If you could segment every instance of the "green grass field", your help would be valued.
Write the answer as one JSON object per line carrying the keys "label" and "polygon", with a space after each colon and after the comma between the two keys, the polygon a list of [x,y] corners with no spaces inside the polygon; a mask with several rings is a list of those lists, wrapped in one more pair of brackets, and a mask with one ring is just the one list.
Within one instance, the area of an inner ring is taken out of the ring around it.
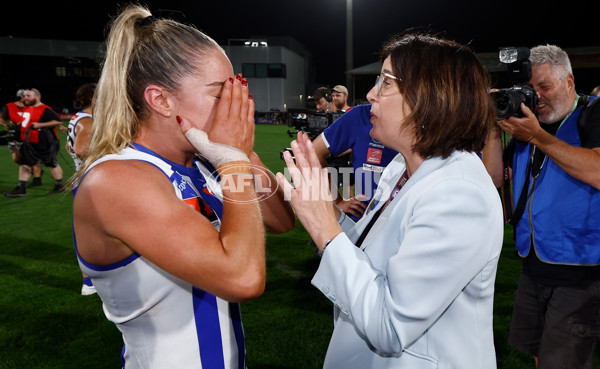
{"label": "green grass field", "polygon": [[[0,368],[39,369],[91,369],[120,368],[121,337],[115,326],[105,319],[98,296],[80,296],[81,274],[77,265],[71,234],[72,198],[70,194],[48,195],[54,184],[49,170],[45,168],[42,187],[28,189],[28,196],[21,198],[0,197],[0,364]],[[332,304],[309,283],[319,262],[309,237],[298,221],[295,230],[283,235],[267,235],[267,284],[265,293],[259,299],[241,304],[246,339],[248,367],[252,369],[321,368],[332,329]],[[512,298],[518,278],[520,263],[513,251],[512,233],[507,232],[496,284],[495,317],[494,327],[499,369],[534,368],[532,359],[515,351],[505,343],[512,309]],[[255,149],[272,172],[282,171],[283,165],[278,153],[290,143],[286,126],[257,126]],[[18,166],[11,161],[8,146],[0,146],[0,192],[12,190],[17,184]],[[72,159],[62,148],[58,161],[65,171],[65,179],[72,174]],[[62,134],[61,145],[66,141]]]}

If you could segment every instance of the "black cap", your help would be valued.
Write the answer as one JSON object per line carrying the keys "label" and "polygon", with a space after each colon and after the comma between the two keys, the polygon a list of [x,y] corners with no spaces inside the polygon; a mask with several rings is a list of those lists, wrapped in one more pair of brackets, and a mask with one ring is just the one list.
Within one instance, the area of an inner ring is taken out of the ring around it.
{"label": "black cap", "polygon": [[326,87],[320,87],[316,89],[313,95],[313,101],[317,101],[321,99],[322,98],[326,98],[324,99],[329,100],[331,97],[331,91]]}

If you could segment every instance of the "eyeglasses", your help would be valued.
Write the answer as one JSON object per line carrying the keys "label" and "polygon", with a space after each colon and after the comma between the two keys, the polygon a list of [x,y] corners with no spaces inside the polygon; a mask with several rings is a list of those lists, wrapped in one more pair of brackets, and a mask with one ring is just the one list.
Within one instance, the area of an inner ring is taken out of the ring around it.
{"label": "eyeglasses", "polygon": [[401,79],[388,73],[384,72],[381,73],[381,74],[377,76],[376,82],[375,84],[377,87],[377,94],[380,95],[381,93],[382,88],[384,85],[389,86],[387,85],[392,83],[388,80],[391,79],[398,81],[401,81]]}

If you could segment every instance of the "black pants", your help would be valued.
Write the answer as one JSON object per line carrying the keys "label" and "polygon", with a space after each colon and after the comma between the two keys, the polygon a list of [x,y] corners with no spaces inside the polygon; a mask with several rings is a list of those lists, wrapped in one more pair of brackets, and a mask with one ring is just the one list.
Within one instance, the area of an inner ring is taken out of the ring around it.
{"label": "black pants", "polygon": [[43,128],[39,130],[39,143],[31,143],[27,138],[21,147],[19,152],[20,156],[20,164],[32,166],[36,164],[40,161],[46,166],[52,168],[58,165],[57,155],[60,144],[58,140],[51,129]]}
{"label": "black pants", "polygon": [[583,287],[576,287],[546,286],[535,281],[526,275],[521,274],[515,299],[514,308],[508,340],[511,345],[521,351],[538,357],[538,369],[564,369],[568,368],[577,369],[593,369],[594,352],[600,332],[600,281],[594,281]]}

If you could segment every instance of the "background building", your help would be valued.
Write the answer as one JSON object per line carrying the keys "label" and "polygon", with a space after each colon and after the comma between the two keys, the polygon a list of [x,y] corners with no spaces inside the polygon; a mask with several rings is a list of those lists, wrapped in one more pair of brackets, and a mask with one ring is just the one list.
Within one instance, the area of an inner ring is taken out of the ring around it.
{"label": "background building", "polygon": [[[0,37],[0,100],[2,104],[13,100],[18,89],[35,87],[41,91],[43,101],[59,112],[71,111],[74,94],[79,86],[88,82],[97,82],[100,74],[100,66],[105,45],[101,42],[33,39],[6,37]],[[290,108],[305,108],[308,82],[315,77],[311,54],[305,47],[290,37],[268,37],[270,38],[231,39],[223,47],[231,61],[236,74],[241,73],[248,79],[258,113],[277,111],[283,112]]]}
{"label": "background building", "polygon": [[16,91],[23,88],[37,88],[42,93],[42,101],[60,113],[72,110],[72,104],[77,88],[87,82],[97,82],[99,75],[99,65],[105,44],[98,42],[34,39],[6,37],[0,37],[0,105],[14,100]]}
{"label": "background building", "polygon": [[307,88],[308,82],[314,78],[311,54],[305,47],[292,38],[288,37],[269,37],[267,38],[231,39],[224,48],[233,66],[235,74],[242,73],[248,80],[256,105],[256,112],[279,111],[283,112],[290,108],[304,108],[306,104]]}
{"label": "background building", "polygon": [[[43,101],[59,113],[73,112],[72,104],[75,92],[83,83],[97,82],[100,74],[100,66],[105,46],[103,42],[34,39],[26,38],[0,37],[0,105],[14,100],[17,89],[35,87],[41,91]],[[315,83],[315,73],[313,57],[306,47],[291,37],[252,37],[245,39],[229,39],[226,45],[222,45],[231,61],[235,73],[242,73],[248,80],[256,105],[257,117],[267,117],[291,110],[315,107],[308,99],[317,87],[326,86],[330,87],[341,82],[331,80],[324,83]],[[597,77],[600,73],[600,47],[581,47],[577,48],[565,48],[570,57],[575,76],[576,88],[579,93],[588,94],[600,81]],[[366,102],[366,94],[371,89],[380,70],[381,63],[376,61],[345,72],[351,76],[349,103],[353,105]],[[500,63],[496,52],[477,54],[492,76],[492,86],[503,89],[512,85],[506,78],[506,66]],[[273,122],[266,119],[264,123]]]}

